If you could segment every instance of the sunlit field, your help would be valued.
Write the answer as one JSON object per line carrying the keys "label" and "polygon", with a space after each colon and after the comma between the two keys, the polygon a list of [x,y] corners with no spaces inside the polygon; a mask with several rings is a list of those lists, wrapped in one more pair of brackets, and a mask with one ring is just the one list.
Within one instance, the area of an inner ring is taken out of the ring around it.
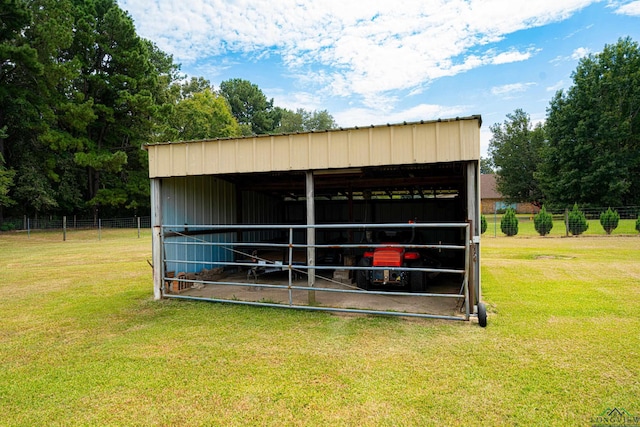
{"label": "sunlit field", "polygon": [[640,416],[640,238],[633,228],[624,237],[616,230],[612,236],[538,237],[533,232],[509,238],[487,232],[482,241],[482,294],[489,311],[488,327],[480,328],[475,320],[464,322],[334,314],[198,302],[152,299],[150,234],[146,229],[139,238],[134,230],[74,231],[63,242],[61,232],[0,233],[0,314],[0,425],[285,425],[404,426],[422,425],[543,426],[592,425],[612,407]]}

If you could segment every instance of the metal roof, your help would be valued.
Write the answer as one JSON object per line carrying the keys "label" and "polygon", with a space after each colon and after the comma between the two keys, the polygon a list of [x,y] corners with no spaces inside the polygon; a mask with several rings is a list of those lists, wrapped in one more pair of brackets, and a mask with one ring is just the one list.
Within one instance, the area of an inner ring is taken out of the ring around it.
{"label": "metal roof", "polygon": [[340,169],[363,167],[424,164],[480,160],[480,127],[482,122],[480,114],[468,117],[362,127],[344,128],[304,133],[294,133],[274,135],[257,135],[246,137],[148,144],[143,147],[149,152],[149,172],[151,178],[179,176],[235,174],[266,172]]}

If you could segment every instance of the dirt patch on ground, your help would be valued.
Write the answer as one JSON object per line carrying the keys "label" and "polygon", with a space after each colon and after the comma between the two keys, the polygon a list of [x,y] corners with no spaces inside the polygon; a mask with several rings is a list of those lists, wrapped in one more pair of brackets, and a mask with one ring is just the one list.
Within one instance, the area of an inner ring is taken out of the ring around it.
{"label": "dirt patch on ground", "polygon": [[545,259],[564,260],[572,259],[576,258],[571,256],[551,255],[537,255],[533,258],[536,259]]}

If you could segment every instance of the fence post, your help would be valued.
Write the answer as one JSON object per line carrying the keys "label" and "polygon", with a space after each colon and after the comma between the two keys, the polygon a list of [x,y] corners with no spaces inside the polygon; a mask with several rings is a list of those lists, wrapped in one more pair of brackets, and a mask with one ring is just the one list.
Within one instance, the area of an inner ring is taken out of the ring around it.
{"label": "fence post", "polygon": [[568,208],[565,208],[564,216],[565,228],[565,237],[567,237],[569,236],[568,219]]}
{"label": "fence post", "polygon": [[138,238],[140,238],[140,234],[141,222],[139,215],[137,218],[137,230]]}
{"label": "fence post", "polygon": [[65,216],[63,216],[63,241],[66,241],[67,223],[67,217]]}
{"label": "fence post", "polygon": [[99,242],[101,239],[101,219],[99,219],[98,224],[98,232]]}
{"label": "fence post", "polygon": [[27,218],[27,226],[28,238],[30,238],[30,218]]}

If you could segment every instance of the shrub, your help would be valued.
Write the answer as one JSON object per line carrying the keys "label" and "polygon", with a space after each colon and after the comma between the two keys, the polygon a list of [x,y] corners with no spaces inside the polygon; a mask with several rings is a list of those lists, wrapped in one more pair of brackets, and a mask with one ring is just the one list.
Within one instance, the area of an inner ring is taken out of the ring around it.
{"label": "shrub", "polygon": [[588,228],[588,223],[585,216],[583,212],[578,209],[577,202],[573,208],[568,215],[568,222],[567,226],[570,233],[575,236],[584,233]]}
{"label": "shrub", "polygon": [[4,223],[0,225],[0,231],[4,231],[3,232],[7,231],[11,231],[15,229],[15,225],[11,223]]}
{"label": "shrub", "polygon": [[534,225],[535,229],[539,234],[540,236],[544,236],[550,233],[553,227],[552,215],[546,212],[545,206],[542,206],[540,212],[534,216]]}
{"label": "shrub", "polygon": [[640,232],[640,215],[639,213],[638,218],[635,225],[635,229],[639,232]]}
{"label": "shrub", "polygon": [[508,236],[515,236],[518,232],[518,220],[515,214],[515,212],[512,208],[508,208],[505,213],[501,220],[501,228],[502,232]]}
{"label": "shrub", "polygon": [[607,234],[611,234],[612,231],[618,227],[619,219],[620,221],[620,216],[617,211],[609,209],[600,215],[600,222],[603,228]]}
{"label": "shrub", "polygon": [[486,232],[487,228],[487,221],[485,215],[481,215],[481,234],[483,234]]}

